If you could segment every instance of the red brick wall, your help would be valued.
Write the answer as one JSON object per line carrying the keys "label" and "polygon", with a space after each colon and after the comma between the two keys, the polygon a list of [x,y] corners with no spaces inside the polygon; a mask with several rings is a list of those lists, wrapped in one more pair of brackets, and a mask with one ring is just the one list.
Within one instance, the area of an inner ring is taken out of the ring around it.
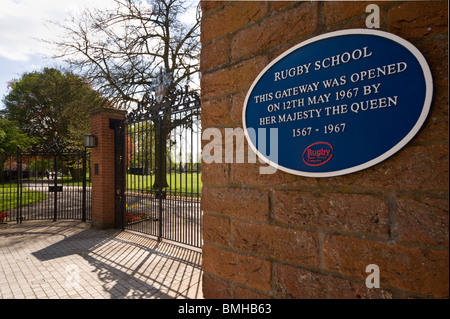
{"label": "red brick wall", "polygon": [[[435,90],[431,114],[420,133],[398,153],[380,164],[360,172],[333,178],[305,178],[278,171],[272,175],[259,175],[259,164],[204,163],[202,205],[204,213],[203,292],[206,298],[448,298],[449,279],[448,124],[448,1],[383,2],[374,2],[380,6],[381,30],[393,33],[411,42],[423,53],[432,70]],[[366,6],[371,2],[274,2],[202,1],[201,63],[202,79],[202,129],[215,128],[242,127],[242,109],[245,96],[255,78],[264,67],[285,50],[313,36],[342,29],[366,27]],[[381,288],[366,288],[366,267],[376,263],[380,269]]]}
{"label": "red brick wall", "polygon": [[[115,184],[114,171],[114,130],[109,128],[109,119],[123,119],[125,112],[111,109],[99,109],[92,114],[91,121],[91,134],[96,135],[98,144],[97,147],[91,149],[91,156],[92,208],[92,226],[100,228],[112,228],[114,225],[115,199],[114,182]],[[98,165],[98,174],[95,174],[95,165]]]}

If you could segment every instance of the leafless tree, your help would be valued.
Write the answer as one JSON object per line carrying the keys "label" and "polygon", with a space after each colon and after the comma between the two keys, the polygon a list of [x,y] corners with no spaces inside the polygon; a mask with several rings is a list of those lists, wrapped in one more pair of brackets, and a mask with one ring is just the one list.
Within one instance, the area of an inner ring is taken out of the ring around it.
{"label": "leafless tree", "polygon": [[[51,42],[59,51],[57,58],[63,59],[84,76],[92,81],[96,90],[109,100],[112,107],[140,112],[140,107],[153,91],[154,80],[161,75],[161,69],[170,76],[168,91],[174,93],[176,88],[190,84],[199,74],[200,37],[200,8],[194,5],[197,0],[113,0],[116,8],[105,10],[86,10],[78,16],[73,16],[67,21],[54,23],[62,30],[63,35],[59,41]],[[173,119],[170,112],[164,112],[163,127],[157,134],[162,136],[164,141],[168,141],[171,130],[178,126],[193,127],[199,111],[178,119]],[[160,142],[164,144],[156,146],[156,176],[154,188],[167,187],[166,172],[166,162],[167,142]],[[156,105],[162,109],[172,101]],[[182,19],[191,13],[189,21]]]}
{"label": "leafless tree", "polygon": [[[187,84],[198,76],[200,47],[199,35],[200,17],[200,9],[193,6],[192,0],[113,0],[116,8],[105,10],[94,10],[86,9],[81,15],[73,16],[67,21],[55,23],[63,32],[64,36],[59,40],[52,43],[60,52],[57,57],[66,61],[75,69],[80,71],[84,76],[92,80],[99,93],[109,99],[114,107],[125,109],[129,109],[133,102],[138,102],[144,94],[151,91],[153,81],[163,68],[167,74],[172,74],[171,88]],[[192,22],[188,23],[181,18],[188,12],[193,12]]]}

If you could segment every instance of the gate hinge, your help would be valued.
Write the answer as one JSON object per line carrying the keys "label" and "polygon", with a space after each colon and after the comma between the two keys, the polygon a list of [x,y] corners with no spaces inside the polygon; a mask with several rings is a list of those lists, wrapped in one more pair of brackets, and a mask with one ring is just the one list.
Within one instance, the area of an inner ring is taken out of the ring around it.
{"label": "gate hinge", "polygon": [[118,119],[116,119],[110,118],[109,121],[109,128],[111,129],[115,129],[116,125],[117,122],[119,124],[122,123],[122,120]]}

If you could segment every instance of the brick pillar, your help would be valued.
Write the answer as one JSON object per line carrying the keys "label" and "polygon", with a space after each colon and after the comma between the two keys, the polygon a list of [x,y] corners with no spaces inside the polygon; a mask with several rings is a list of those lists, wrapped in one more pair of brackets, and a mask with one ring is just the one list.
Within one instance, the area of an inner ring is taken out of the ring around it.
{"label": "brick pillar", "polygon": [[[355,173],[329,178],[314,178],[298,176],[278,170],[275,174],[260,174],[261,163],[220,161],[202,164],[202,185],[203,236],[202,275],[203,295],[205,299],[318,298],[449,298],[449,205],[448,60],[448,1],[211,1],[201,0],[202,9],[201,36],[201,66],[202,130],[218,128],[223,134],[227,128],[242,128],[242,112],[246,96],[255,78],[275,58],[293,46],[320,34],[352,28],[366,28],[367,4],[378,4],[380,10],[381,30],[395,34],[410,42],[422,52],[433,73],[434,89],[433,104],[428,119],[419,133],[394,156],[377,165]],[[365,267],[376,263],[380,272],[380,288],[370,288],[365,285],[369,274]],[[231,139],[228,145],[224,134],[221,145],[231,147],[237,157],[240,141]],[[217,141],[206,136],[203,145]]]}
{"label": "brick pillar", "polygon": [[114,222],[115,201],[114,184],[114,130],[110,128],[110,119],[124,119],[126,111],[111,109],[97,109],[92,112],[91,117],[91,134],[97,136],[97,147],[92,148],[91,158],[92,204],[92,226],[98,228],[114,228]]}

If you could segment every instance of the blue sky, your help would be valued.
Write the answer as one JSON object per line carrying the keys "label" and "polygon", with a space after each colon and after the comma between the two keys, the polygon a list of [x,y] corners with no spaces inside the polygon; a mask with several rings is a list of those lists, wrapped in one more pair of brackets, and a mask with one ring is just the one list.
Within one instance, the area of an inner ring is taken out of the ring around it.
{"label": "blue sky", "polygon": [[[2,99],[7,92],[7,83],[11,80],[20,78],[23,73],[30,72],[34,70],[38,70],[42,67],[47,66],[53,66],[58,65],[56,61],[48,59],[38,54],[29,54],[26,60],[14,60],[6,58],[7,57],[0,56],[0,95]],[[0,108],[2,108],[1,104]]]}
{"label": "blue sky", "polygon": [[84,9],[88,3],[90,8],[97,7],[102,7],[114,5],[114,1],[110,0],[0,0],[0,109],[4,107],[1,101],[7,92],[7,83],[14,78],[20,78],[23,73],[41,69],[47,66],[53,67],[62,63],[48,58],[53,55],[52,48],[37,39],[44,39],[51,40],[58,36],[55,27],[49,29],[47,21],[63,21],[71,14],[76,13]]}

